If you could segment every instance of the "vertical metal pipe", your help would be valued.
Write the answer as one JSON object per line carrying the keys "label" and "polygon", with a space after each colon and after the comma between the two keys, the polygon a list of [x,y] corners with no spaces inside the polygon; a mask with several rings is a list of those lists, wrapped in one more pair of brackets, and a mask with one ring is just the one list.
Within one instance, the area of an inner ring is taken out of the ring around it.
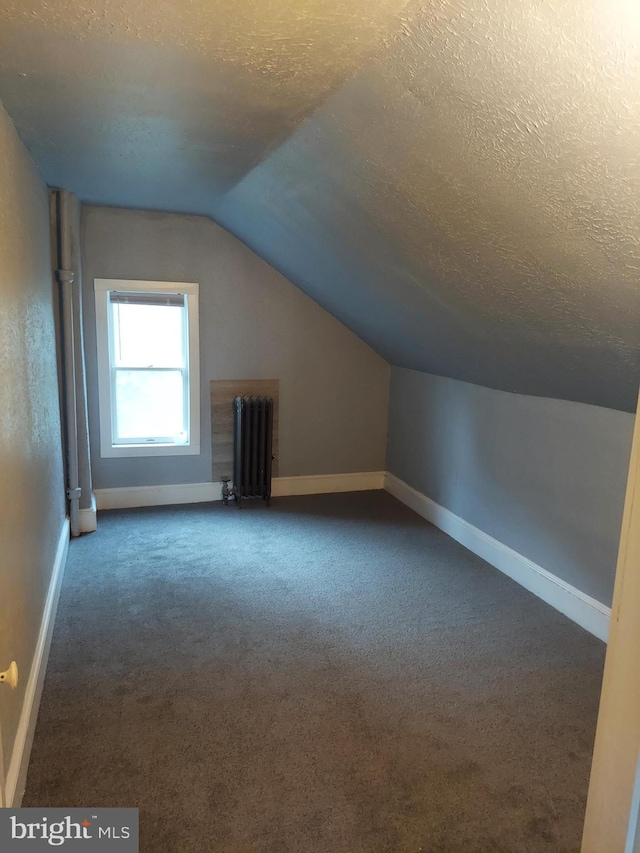
{"label": "vertical metal pipe", "polygon": [[270,505],[272,485],[272,470],[273,454],[272,450],[273,442],[273,423],[274,403],[273,398],[267,396],[267,420],[266,429],[267,433],[266,440],[266,501],[268,506]]}
{"label": "vertical metal pipe", "polygon": [[259,398],[255,396],[251,398],[250,406],[251,414],[251,431],[250,446],[251,450],[250,459],[250,481],[251,495],[255,497],[259,495],[258,464],[259,421]]}
{"label": "vertical metal pipe", "polygon": [[242,418],[242,432],[243,436],[242,459],[242,480],[241,487],[243,496],[250,496],[250,464],[251,442],[251,433],[250,429],[251,421],[251,398],[247,396],[243,397]]}
{"label": "vertical metal pipe", "polygon": [[242,414],[243,404],[243,398],[237,395],[234,402],[235,409],[234,420],[234,494],[238,508],[241,508],[242,494],[242,468],[243,438],[242,434],[243,424]]}
{"label": "vertical metal pipe", "polygon": [[75,537],[80,534],[79,505],[81,491],[79,487],[77,425],[76,382],[74,340],[73,284],[76,276],[71,268],[71,244],[68,211],[68,195],[61,190],[58,194],[57,219],[59,251],[58,255],[59,265],[56,275],[61,288],[62,303],[63,351],[63,385],[67,446],[67,493],[69,508],[71,535]]}
{"label": "vertical metal pipe", "polygon": [[[77,419],[78,469],[78,483],[81,490],[80,501],[80,510],[93,508],[95,517],[95,504],[91,502],[93,495],[87,399],[87,390],[84,351],[84,336],[82,310],[82,279],[80,249],[75,240],[80,238],[76,233],[76,216],[79,212],[79,206],[76,198],[71,195],[70,204],[74,225],[69,224],[72,247],[70,266],[74,271],[74,282],[72,287],[74,334],[74,353],[75,387]],[[82,527],[82,532],[88,532],[86,525],[86,520]]]}
{"label": "vertical metal pipe", "polygon": [[265,498],[265,443],[266,431],[265,408],[265,397],[258,397],[258,428],[257,432],[258,436],[257,457],[257,472],[256,477],[258,485],[258,493],[261,498]]}

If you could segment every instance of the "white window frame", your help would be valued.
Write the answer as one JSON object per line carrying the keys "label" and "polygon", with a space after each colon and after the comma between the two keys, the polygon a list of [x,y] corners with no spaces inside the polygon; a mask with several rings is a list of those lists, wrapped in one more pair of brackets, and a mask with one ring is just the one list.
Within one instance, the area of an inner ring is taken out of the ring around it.
{"label": "white window frame", "polygon": [[[200,451],[200,408],[198,284],[191,282],[178,282],[110,279],[94,279],[96,326],[99,406],[100,440],[100,452],[102,458],[190,455],[198,455]],[[113,444],[112,369],[111,347],[109,331],[109,295],[110,291],[184,294],[187,320],[188,344],[188,389],[189,395],[188,418],[188,441],[184,443],[163,442],[132,444]]]}

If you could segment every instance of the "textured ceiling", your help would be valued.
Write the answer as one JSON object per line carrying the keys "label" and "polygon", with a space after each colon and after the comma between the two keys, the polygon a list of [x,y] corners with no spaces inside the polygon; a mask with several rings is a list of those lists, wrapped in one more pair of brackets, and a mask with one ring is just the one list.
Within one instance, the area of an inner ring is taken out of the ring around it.
{"label": "textured ceiling", "polygon": [[635,0],[234,0],[96,0],[0,0],[0,95],[47,180],[94,202],[208,214],[233,232],[394,363],[511,391],[570,399],[627,410],[635,409],[640,369],[640,4]]}

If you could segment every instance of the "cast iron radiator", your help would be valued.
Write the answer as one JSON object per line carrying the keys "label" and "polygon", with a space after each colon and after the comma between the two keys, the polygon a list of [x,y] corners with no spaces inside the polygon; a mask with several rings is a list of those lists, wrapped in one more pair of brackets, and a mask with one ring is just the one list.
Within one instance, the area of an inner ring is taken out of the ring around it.
{"label": "cast iron radiator", "polygon": [[270,504],[272,471],[273,397],[239,396],[234,399],[234,462],[233,493],[239,509],[244,497],[260,497]]}

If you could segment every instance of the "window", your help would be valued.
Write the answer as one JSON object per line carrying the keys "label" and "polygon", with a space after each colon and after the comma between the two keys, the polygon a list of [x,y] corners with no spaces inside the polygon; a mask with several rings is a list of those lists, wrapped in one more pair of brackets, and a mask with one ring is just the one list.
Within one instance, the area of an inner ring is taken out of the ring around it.
{"label": "window", "polygon": [[198,285],[194,283],[95,279],[101,450],[101,457],[151,456],[199,453],[199,354],[198,331]]}

